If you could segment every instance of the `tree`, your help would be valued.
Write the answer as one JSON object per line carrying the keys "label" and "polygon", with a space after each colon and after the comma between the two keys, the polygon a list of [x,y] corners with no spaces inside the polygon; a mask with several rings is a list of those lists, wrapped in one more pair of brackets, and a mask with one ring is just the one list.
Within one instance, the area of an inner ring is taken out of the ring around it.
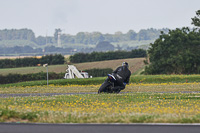
{"label": "tree", "polygon": [[106,41],[101,41],[103,42],[100,42],[96,45],[95,50],[96,51],[113,51],[114,50],[114,46],[113,45]]}
{"label": "tree", "polygon": [[126,35],[128,40],[136,40],[137,34],[135,31],[131,30],[130,29],[127,33],[127,35]]}
{"label": "tree", "polygon": [[35,42],[36,41],[34,32],[32,30],[28,30],[26,35],[27,37],[26,36],[27,40],[29,40]]}
{"label": "tree", "polygon": [[5,29],[6,30],[0,30],[0,39],[3,40],[29,40],[34,42],[35,40],[35,35],[33,31],[28,29],[18,29],[20,30],[13,29],[9,30]]}
{"label": "tree", "polygon": [[187,27],[181,28],[183,29],[170,30],[168,34],[166,34],[162,33],[159,38],[153,43],[148,51],[150,63],[152,63],[147,67],[145,69],[145,73],[148,74],[193,74],[200,73],[200,32],[197,32],[197,30],[192,30],[192,31]]}
{"label": "tree", "polygon": [[192,17],[192,24],[193,24],[198,27],[200,27],[200,10],[196,11],[196,15],[193,19]]}
{"label": "tree", "polygon": [[113,38],[112,34],[104,34],[105,41],[112,42],[113,42]]}
{"label": "tree", "polygon": [[46,43],[46,38],[41,36],[38,36],[36,39],[36,43],[39,45],[45,45]]}
{"label": "tree", "polygon": [[84,32],[80,32],[76,34],[76,41],[75,39],[76,43],[83,43],[83,42],[85,38],[85,33]]}
{"label": "tree", "polygon": [[150,38],[148,33],[147,30],[142,29],[142,30],[139,31],[138,35],[138,39],[139,41],[144,40],[151,40],[151,38]]}
{"label": "tree", "polygon": [[116,32],[115,33],[113,36],[113,42],[116,42],[123,41],[124,34],[120,31]]}
{"label": "tree", "polygon": [[100,32],[93,32],[92,35],[92,39],[91,39],[93,44],[97,44],[99,42],[104,41],[105,38],[103,36]]}
{"label": "tree", "polygon": [[64,43],[74,44],[75,42],[74,36],[70,35],[62,34],[61,37],[61,39],[63,42]]}

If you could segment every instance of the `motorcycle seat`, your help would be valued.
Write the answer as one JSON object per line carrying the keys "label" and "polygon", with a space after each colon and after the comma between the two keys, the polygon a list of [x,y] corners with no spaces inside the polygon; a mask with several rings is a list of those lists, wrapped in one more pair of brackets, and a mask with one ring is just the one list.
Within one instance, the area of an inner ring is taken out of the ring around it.
{"label": "motorcycle seat", "polygon": [[116,81],[116,79],[112,74],[108,74],[108,78],[112,81]]}

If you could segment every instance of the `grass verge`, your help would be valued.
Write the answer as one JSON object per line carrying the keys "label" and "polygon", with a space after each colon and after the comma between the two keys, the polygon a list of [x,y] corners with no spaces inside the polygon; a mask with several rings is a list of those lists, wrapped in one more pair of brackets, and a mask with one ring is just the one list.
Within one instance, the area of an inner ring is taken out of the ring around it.
{"label": "grass verge", "polygon": [[156,93],[132,93],[130,94],[105,94],[97,95],[99,94],[77,95],[72,95],[49,97],[29,97],[7,98],[0,98],[0,120],[4,122],[16,122],[16,118],[20,122],[25,119],[29,122],[59,123],[199,123],[200,121],[200,94],[191,94],[179,93],[174,94],[168,93],[164,94]]}
{"label": "grass verge", "polygon": [[24,112],[26,113],[22,112],[17,112],[13,110],[9,110],[8,108],[4,109],[0,109],[0,122],[4,122],[5,121],[10,122],[8,121],[15,122],[19,121],[23,122],[34,121],[37,117],[37,112]]}
{"label": "grass verge", "polygon": [[[82,93],[97,92],[101,84],[97,84],[99,85],[49,85],[48,87],[46,86],[27,86],[23,87],[21,86],[15,87],[17,86],[9,87],[0,87],[0,94],[15,94],[30,93],[28,94],[35,93]],[[195,83],[152,83],[141,83],[137,84],[135,83],[131,83],[131,84],[126,86],[126,88],[121,92],[138,92],[142,93],[146,92],[150,93],[154,92],[158,93],[159,92],[197,92],[200,90],[200,83],[195,82]]]}
{"label": "grass verge", "polygon": [[[136,84],[143,83],[187,83],[200,82],[200,75],[132,75],[130,79],[130,83],[138,83]],[[99,77],[97,78],[79,79],[65,79],[53,80],[49,80],[49,84],[58,85],[98,85],[103,83],[106,78],[107,77]],[[42,81],[37,81],[23,82],[11,84],[6,84],[0,85],[0,87],[4,87],[19,86],[24,86],[22,87],[29,86],[43,86],[47,84],[47,81],[45,80],[40,80]]]}

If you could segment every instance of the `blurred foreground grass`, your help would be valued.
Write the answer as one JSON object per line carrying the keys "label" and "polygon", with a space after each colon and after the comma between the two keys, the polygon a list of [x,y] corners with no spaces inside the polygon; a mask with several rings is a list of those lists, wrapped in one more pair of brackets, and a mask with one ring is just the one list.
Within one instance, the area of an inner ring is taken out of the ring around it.
{"label": "blurred foreground grass", "polygon": [[190,94],[180,93],[163,93],[165,94],[157,93],[130,93],[128,94],[97,94],[75,95],[71,95],[48,97],[24,97],[4,98],[0,98],[0,122],[27,122],[62,123],[200,123],[200,94],[196,94],[188,93]]}

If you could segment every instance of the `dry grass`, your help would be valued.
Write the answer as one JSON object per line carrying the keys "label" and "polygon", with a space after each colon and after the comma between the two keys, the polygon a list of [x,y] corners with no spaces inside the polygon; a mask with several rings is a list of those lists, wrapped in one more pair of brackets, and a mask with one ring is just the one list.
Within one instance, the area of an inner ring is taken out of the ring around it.
{"label": "dry grass", "polygon": [[[81,63],[73,64],[80,70],[96,68],[112,68],[113,70],[117,68],[119,66],[125,61],[129,63],[129,66],[132,73],[133,73],[143,68],[144,67],[144,63],[143,62],[144,58],[134,58],[130,59],[125,59],[113,60],[103,61],[93,62]],[[5,75],[7,75],[9,73],[13,73],[24,74],[31,73],[46,72],[46,68],[45,68],[41,66],[40,67],[36,66],[38,67],[32,67],[14,68],[4,69],[0,69],[0,74]],[[67,64],[63,64],[65,65],[52,65],[48,67],[49,72],[61,73],[61,72],[65,73],[66,72]]]}
{"label": "dry grass", "polygon": [[[46,72],[46,68],[45,68],[42,66],[37,66],[35,67],[28,67],[16,68],[0,69],[0,74],[2,75],[6,75],[10,73],[13,74],[15,73],[20,74],[36,73],[42,72]],[[67,66],[65,65],[51,65],[53,66],[49,66],[48,69],[49,72],[54,72],[59,73],[63,72],[64,73],[66,69]]]}
{"label": "dry grass", "polygon": [[[0,56],[0,59],[15,59],[19,58],[32,57],[36,57],[32,56]],[[39,59],[41,56],[37,56]]]}
{"label": "dry grass", "polygon": [[76,67],[80,70],[88,69],[97,68],[112,68],[113,70],[115,69],[123,63],[121,62],[125,62],[124,61],[129,63],[129,67],[132,73],[133,73],[139,70],[144,67],[144,63],[142,62],[146,59],[144,58],[134,58],[130,59],[121,59],[115,60],[101,61],[95,62],[83,63],[75,64]]}

